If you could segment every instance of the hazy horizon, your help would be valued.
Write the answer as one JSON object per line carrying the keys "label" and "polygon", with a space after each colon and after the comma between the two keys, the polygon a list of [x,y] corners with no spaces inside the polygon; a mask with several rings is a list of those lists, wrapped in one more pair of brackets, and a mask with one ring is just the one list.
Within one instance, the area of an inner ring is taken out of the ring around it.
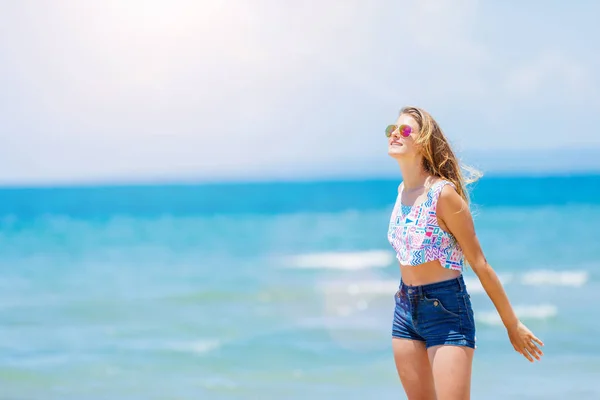
{"label": "hazy horizon", "polygon": [[[390,179],[402,179],[396,161],[384,154],[371,162],[366,161],[360,165],[354,164],[352,168],[345,164],[327,166],[325,171],[319,170],[319,165],[311,169],[297,170],[292,164],[288,170],[270,171],[253,170],[244,175],[213,172],[209,174],[180,174],[148,176],[109,176],[92,179],[73,180],[66,179],[58,180],[0,181],[0,188],[71,187],[82,187],[135,185],[220,184],[284,182],[367,180]],[[600,175],[600,148],[595,149],[579,149],[547,151],[536,153],[524,150],[495,154],[491,151],[483,151],[465,152],[462,158],[465,164],[478,170],[483,173],[483,178],[490,177],[546,177],[571,175],[576,176]]]}

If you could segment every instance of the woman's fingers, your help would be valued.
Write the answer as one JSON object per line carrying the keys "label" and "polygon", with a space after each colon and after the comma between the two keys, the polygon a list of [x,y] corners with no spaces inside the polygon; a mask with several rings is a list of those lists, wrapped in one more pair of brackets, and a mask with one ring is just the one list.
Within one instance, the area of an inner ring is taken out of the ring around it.
{"label": "woman's fingers", "polygon": [[533,358],[529,353],[528,349],[527,348],[523,348],[523,351],[522,349],[521,354],[531,362],[533,362]]}
{"label": "woman's fingers", "polygon": [[544,346],[544,344],[540,339],[535,336],[533,336],[533,334],[531,339],[537,343],[542,346]]}
{"label": "woman's fingers", "polygon": [[540,359],[541,352],[532,342],[528,342],[526,347],[529,353],[538,360]]}

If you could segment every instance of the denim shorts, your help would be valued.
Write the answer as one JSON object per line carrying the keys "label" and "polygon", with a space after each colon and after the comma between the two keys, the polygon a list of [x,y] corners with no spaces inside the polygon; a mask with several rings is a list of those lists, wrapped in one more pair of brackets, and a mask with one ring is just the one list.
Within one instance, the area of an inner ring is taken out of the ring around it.
{"label": "denim shorts", "polygon": [[474,315],[470,299],[462,275],[454,279],[418,286],[410,286],[401,282],[399,289],[395,295],[395,307],[392,333],[393,337],[410,339],[424,342],[427,348],[438,345],[456,345],[476,348]]}

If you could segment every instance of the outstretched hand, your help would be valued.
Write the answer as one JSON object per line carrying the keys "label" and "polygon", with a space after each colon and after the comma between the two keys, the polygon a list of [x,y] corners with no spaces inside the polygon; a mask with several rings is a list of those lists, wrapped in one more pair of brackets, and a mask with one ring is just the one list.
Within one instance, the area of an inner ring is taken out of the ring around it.
{"label": "outstretched hand", "polygon": [[533,358],[539,360],[543,354],[542,350],[537,345],[544,346],[543,342],[539,339],[522,323],[519,320],[518,323],[511,327],[507,327],[507,330],[511,343],[516,351],[521,354],[531,362],[534,362]]}

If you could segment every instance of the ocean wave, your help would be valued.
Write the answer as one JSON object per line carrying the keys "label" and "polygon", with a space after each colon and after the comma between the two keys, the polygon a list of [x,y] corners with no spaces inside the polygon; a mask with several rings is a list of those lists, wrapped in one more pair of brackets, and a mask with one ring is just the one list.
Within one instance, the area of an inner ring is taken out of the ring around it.
{"label": "ocean wave", "polygon": [[375,268],[383,268],[389,266],[394,261],[394,256],[392,252],[381,250],[370,250],[372,251],[352,252],[328,252],[304,254],[293,256],[288,259],[288,265],[293,268],[306,269],[325,269],[348,270],[348,271]]}
{"label": "ocean wave", "polygon": [[[499,274],[499,279],[504,286],[512,284],[518,284],[534,286],[567,286],[580,287],[586,284],[589,279],[589,273],[586,271],[568,271],[562,272],[556,271],[534,270],[519,275],[509,274]],[[376,278],[368,279],[362,277],[358,279],[324,282],[320,284],[321,291],[327,294],[335,294],[342,293],[350,295],[388,295],[393,293],[397,290],[400,279],[380,279]],[[472,294],[485,294],[485,290],[477,277],[469,277],[465,276],[465,283],[468,291]]]}
{"label": "ocean wave", "polygon": [[173,341],[159,342],[147,340],[137,340],[131,343],[122,343],[121,345],[128,349],[140,351],[166,351],[202,355],[221,348],[222,342],[218,340],[204,339],[198,339],[200,340],[178,341]]}
{"label": "ocean wave", "polygon": [[[509,274],[499,274],[499,278],[503,285],[511,283],[516,283],[528,286],[561,286],[580,287],[585,285],[589,280],[589,272],[580,270],[570,271],[534,270],[530,270],[519,275]],[[466,285],[470,293],[486,293],[480,282],[476,277],[472,278],[465,278]]]}
{"label": "ocean wave", "polygon": [[216,340],[196,340],[194,341],[188,341],[168,343],[165,347],[169,350],[186,353],[203,354],[219,349],[222,345],[220,341]]}
{"label": "ocean wave", "polygon": [[[556,306],[552,304],[540,304],[538,305],[517,305],[513,307],[515,312],[519,319],[525,322],[533,320],[547,320],[556,317],[558,314],[558,310]],[[502,320],[496,311],[480,311],[475,316],[476,323],[481,323],[485,325],[494,326],[502,325]]]}
{"label": "ocean wave", "polygon": [[[464,277],[466,287],[469,293],[486,293],[481,283],[477,277]],[[514,275],[510,274],[498,274],[498,277],[502,285],[506,285],[510,283],[514,280]]]}
{"label": "ocean wave", "polygon": [[327,294],[346,294],[355,296],[356,295],[392,295],[397,290],[399,283],[397,280],[372,279],[372,280],[351,281],[341,282],[325,282],[320,285],[320,289]]}
{"label": "ocean wave", "polygon": [[540,270],[526,272],[521,278],[520,282],[525,285],[538,286],[565,286],[580,287],[586,284],[589,278],[589,273],[586,271],[562,271]]}

